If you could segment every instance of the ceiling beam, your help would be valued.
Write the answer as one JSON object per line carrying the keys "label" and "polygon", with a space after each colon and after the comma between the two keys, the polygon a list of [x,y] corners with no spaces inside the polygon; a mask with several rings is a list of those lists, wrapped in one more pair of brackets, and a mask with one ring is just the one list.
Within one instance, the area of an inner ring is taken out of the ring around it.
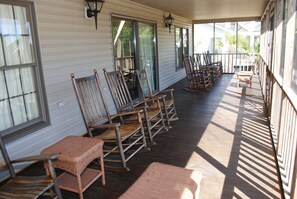
{"label": "ceiling beam", "polygon": [[211,23],[216,23],[231,22],[248,21],[260,21],[261,19],[261,17],[257,16],[253,17],[249,17],[237,18],[227,18],[213,19],[197,20],[193,20],[192,23],[194,24]]}
{"label": "ceiling beam", "polygon": [[261,17],[261,22],[263,20],[267,13],[268,11],[269,13],[270,7],[274,1],[275,0],[270,0],[265,9]]}

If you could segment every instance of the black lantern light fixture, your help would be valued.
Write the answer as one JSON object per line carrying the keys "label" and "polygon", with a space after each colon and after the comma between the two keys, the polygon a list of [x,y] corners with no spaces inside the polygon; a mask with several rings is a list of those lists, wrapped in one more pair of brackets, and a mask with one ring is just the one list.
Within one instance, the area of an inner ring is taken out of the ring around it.
{"label": "black lantern light fixture", "polygon": [[171,27],[174,19],[171,15],[170,13],[167,17],[165,17],[164,23],[166,28],[169,28],[169,33],[171,33]]}
{"label": "black lantern light fixture", "polygon": [[94,17],[95,19],[95,26],[97,31],[97,19],[98,13],[100,13],[102,8],[105,1],[103,0],[85,0],[85,3],[86,1],[88,7],[87,7],[85,12],[86,16],[86,17],[90,18]]}

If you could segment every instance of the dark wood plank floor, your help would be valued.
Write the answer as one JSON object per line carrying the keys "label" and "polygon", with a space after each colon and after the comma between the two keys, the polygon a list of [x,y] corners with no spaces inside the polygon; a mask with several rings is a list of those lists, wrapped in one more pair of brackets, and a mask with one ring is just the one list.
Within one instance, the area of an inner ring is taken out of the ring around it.
{"label": "dark wood plank floor", "polygon": [[[208,199],[217,198],[255,198],[259,199],[270,198],[281,198],[278,177],[270,135],[259,84],[258,79],[254,77],[252,88],[243,86],[237,87],[236,80],[233,75],[225,74],[214,86],[210,91],[192,93],[181,90],[187,85],[185,79],[172,86],[175,90],[175,97],[179,120],[173,123],[171,131],[155,136],[156,146],[151,146],[151,151],[144,152],[137,155],[127,163],[131,170],[122,172],[106,171],[106,186],[101,186],[101,179],[97,180],[92,186],[85,191],[84,198],[89,199],[103,198],[110,199],[117,198],[136,180],[151,162],[160,162],[187,168],[200,170],[203,174],[201,185],[200,198]],[[77,194],[64,191],[62,193],[65,199],[79,198]],[[42,169],[42,165],[36,163],[25,172],[35,172]]]}

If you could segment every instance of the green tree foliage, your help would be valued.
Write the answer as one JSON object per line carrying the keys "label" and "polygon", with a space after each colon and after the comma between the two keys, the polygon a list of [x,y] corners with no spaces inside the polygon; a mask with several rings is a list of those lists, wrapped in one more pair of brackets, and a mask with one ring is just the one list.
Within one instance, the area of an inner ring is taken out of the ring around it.
{"label": "green tree foliage", "polygon": [[254,44],[254,46],[255,52],[259,54],[260,50],[260,44],[259,40],[256,40]]}
{"label": "green tree foliage", "polygon": [[236,35],[233,35],[229,32],[225,32],[225,36],[226,40],[229,45],[229,52],[235,51],[236,49],[236,42],[238,42],[238,50],[239,52],[248,53],[250,52],[249,42],[248,39],[239,35],[238,36],[237,41],[236,39]]}
{"label": "green tree foliage", "polygon": [[221,40],[221,39],[216,38],[215,41],[215,48],[216,50],[221,49],[224,45],[224,44]]}

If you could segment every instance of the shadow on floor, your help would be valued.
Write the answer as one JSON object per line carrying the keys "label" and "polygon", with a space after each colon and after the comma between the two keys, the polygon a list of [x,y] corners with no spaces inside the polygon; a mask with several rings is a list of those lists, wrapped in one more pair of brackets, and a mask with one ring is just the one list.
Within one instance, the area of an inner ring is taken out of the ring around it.
{"label": "shadow on floor", "polygon": [[[141,153],[137,155],[128,162],[129,172],[122,172],[106,171],[106,186],[101,186],[101,179],[97,180],[93,185],[84,192],[85,199],[106,198],[111,199],[116,198],[129,188],[151,162],[160,162],[182,167],[199,170],[204,174],[201,185],[200,198],[281,198],[278,178],[268,124],[257,78],[254,78],[252,87],[236,87],[236,79],[230,74],[226,74],[208,91],[203,91],[195,93],[187,92],[182,89],[186,87],[186,81],[182,80],[173,85],[178,115],[180,119],[174,122],[169,132],[155,136],[156,146],[151,146],[151,151]],[[25,173],[37,172],[42,169],[42,165],[36,164],[27,169]],[[78,195],[67,191],[62,191],[64,199],[78,198]]]}

